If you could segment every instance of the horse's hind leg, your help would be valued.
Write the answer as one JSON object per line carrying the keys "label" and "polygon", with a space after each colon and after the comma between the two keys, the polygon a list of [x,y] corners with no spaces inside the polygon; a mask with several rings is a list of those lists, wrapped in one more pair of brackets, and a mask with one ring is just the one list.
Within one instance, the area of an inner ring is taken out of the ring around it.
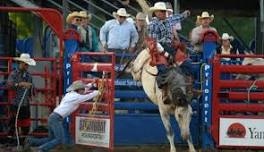
{"label": "horse's hind leg", "polygon": [[159,106],[160,115],[163,123],[166,130],[166,134],[170,144],[170,152],[176,152],[176,149],[174,143],[174,135],[173,128],[171,126],[170,120],[170,116],[169,112],[161,108],[161,106]]}

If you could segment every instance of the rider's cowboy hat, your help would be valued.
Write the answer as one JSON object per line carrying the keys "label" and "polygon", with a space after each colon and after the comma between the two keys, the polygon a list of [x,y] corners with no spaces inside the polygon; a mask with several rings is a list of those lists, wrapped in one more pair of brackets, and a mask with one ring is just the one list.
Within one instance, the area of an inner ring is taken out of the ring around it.
{"label": "rider's cowboy hat", "polygon": [[84,89],[88,86],[80,80],[78,80],[74,81],[67,89],[66,92],[75,91],[80,89]]}
{"label": "rider's cowboy hat", "polygon": [[156,2],[153,7],[152,6],[149,10],[150,12],[161,11],[168,11],[168,10],[166,6],[165,2]]}
{"label": "rider's cowboy hat", "polygon": [[234,38],[235,37],[231,36],[227,33],[223,33],[221,39],[222,40],[228,40],[232,41]]}
{"label": "rider's cowboy hat", "polygon": [[67,16],[66,21],[68,24],[71,24],[71,22],[74,18],[75,17],[81,17],[80,13],[76,11],[75,11],[71,13]]}
{"label": "rider's cowboy hat", "polygon": [[34,59],[30,58],[30,55],[26,53],[23,53],[19,56],[21,57],[16,57],[13,59],[21,62],[23,62],[29,65],[34,66],[36,65],[36,63]]}
{"label": "rider's cowboy hat", "polygon": [[80,11],[79,14],[79,16],[83,18],[88,18],[86,19],[91,20],[92,16],[91,14],[86,11]]}
{"label": "rider's cowboy hat", "polygon": [[127,13],[125,8],[121,8],[116,11],[118,12],[113,12],[113,16],[115,17],[120,16],[124,17],[128,17],[131,15]]}
{"label": "rider's cowboy hat", "polygon": [[208,19],[212,20],[214,19],[214,15],[208,15],[210,14],[206,11],[203,11],[201,15],[202,16],[197,16],[198,19],[210,18]]}

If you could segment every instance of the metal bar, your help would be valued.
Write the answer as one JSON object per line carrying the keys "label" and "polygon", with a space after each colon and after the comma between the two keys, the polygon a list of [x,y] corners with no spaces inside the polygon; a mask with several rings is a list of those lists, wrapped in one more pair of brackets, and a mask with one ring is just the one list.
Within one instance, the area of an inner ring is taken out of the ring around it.
{"label": "metal bar", "polygon": [[[220,87],[221,88],[249,88],[254,82],[255,81],[239,80],[220,80],[219,83],[221,84]],[[256,81],[254,85],[258,87],[256,88],[264,88],[264,81],[262,81],[258,80],[260,81]]]}
{"label": "metal bar", "polygon": [[85,2],[91,5],[104,13],[113,17],[113,15],[100,7],[99,7],[91,2],[87,0],[84,0]]}
{"label": "metal bar", "polygon": [[[64,6],[62,6],[56,2],[52,0],[46,0],[48,1],[63,11],[65,11],[65,10],[63,7]],[[70,12],[67,8],[66,9],[66,11],[69,12]]]}
{"label": "metal bar", "polygon": [[[82,10],[86,10],[84,11],[88,10],[75,3],[70,0],[67,0],[67,2],[78,8]],[[105,22],[103,19],[94,14],[91,15],[94,16],[94,17],[102,22]]]}
{"label": "metal bar", "polygon": [[[96,106],[97,106],[97,110],[99,111],[103,111],[109,113],[110,111],[109,110],[109,106],[111,106],[107,103],[97,103]],[[85,103],[81,103],[79,107],[80,107],[80,111],[82,109],[90,110],[88,111],[92,110],[93,106],[93,102],[83,102]]]}
{"label": "metal bar", "polygon": [[222,58],[232,57],[233,58],[247,58],[245,57],[252,58],[264,58],[264,55],[259,54],[261,55],[250,54],[246,55],[245,54],[241,54],[235,55],[237,54],[223,55],[218,54],[215,56]]}
{"label": "metal bar", "polygon": [[95,65],[96,67],[97,65],[97,71],[95,72],[99,71],[97,72],[107,71],[111,70],[112,64],[110,63],[101,63],[96,65],[95,63],[75,63],[74,67],[77,68],[81,69],[81,71],[91,71]]}
{"label": "metal bar", "polygon": [[242,65],[244,66],[240,65],[221,65],[220,70],[221,72],[228,73],[239,73],[243,74],[258,73],[264,73],[264,65],[253,65],[255,66],[249,65]]}
{"label": "metal bar", "polygon": [[233,27],[229,21],[228,22],[227,18],[224,17],[223,19],[228,26],[229,26],[232,31],[233,33],[234,31],[234,33],[237,37],[242,43],[244,47],[248,50],[250,50],[249,46],[248,46],[242,38],[238,33]]}
{"label": "metal bar", "polygon": [[219,94],[218,92],[218,97],[222,98],[226,98],[230,100],[249,100],[247,99],[252,100],[262,100],[264,99],[264,95],[263,92],[249,92],[251,93],[243,92],[220,92]]}
{"label": "metal bar", "polygon": [[25,7],[38,8],[40,7],[31,2],[27,0],[10,0],[13,2],[19,5],[20,6]]}
{"label": "metal bar", "polygon": [[221,103],[223,104],[219,104],[219,107],[220,111],[225,111],[240,112],[263,112],[264,110],[264,104],[239,104],[225,103]]}
{"label": "metal bar", "polygon": [[174,0],[174,5],[173,3],[174,7],[174,13],[179,13],[180,11],[180,7],[179,0]]}
{"label": "metal bar", "polygon": [[260,24],[261,26],[260,25],[261,30],[260,30],[263,34],[264,32],[264,0],[260,0],[259,3],[260,1]]}

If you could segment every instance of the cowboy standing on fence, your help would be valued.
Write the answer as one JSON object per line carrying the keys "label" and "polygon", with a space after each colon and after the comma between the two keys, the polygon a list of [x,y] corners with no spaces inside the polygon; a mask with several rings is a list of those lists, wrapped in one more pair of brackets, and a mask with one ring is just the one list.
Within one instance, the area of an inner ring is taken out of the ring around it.
{"label": "cowboy standing on fence", "polygon": [[14,60],[18,61],[18,67],[16,70],[12,71],[8,78],[7,85],[7,87],[15,91],[15,96],[12,102],[11,109],[11,118],[9,122],[9,133],[14,135],[15,131],[15,123],[16,115],[18,111],[19,104],[21,104],[18,117],[18,126],[22,128],[21,129],[23,135],[27,135],[30,129],[31,124],[30,117],[30,98],[32,94],[32,76],[28,71],[28,67],[31,66],[35,66],[36,64],[35,60],[31,58],[29,54],[23,53],[19,57],[15,57]]}
{"label": "cowboy standing on fence", "polygon": [[93,85],[92,83],[86,84],[79,80],[77,80],[72,83],[66,91],[68,91],[67,92],[60,103],[53,111],[49,116],[48,119],[48,135],[50,135],[46,138],[30,138],[26,141],[27,146],[39,146],[35,149],[33,149],[33,151],[38,152],[46,152],[52,149],[56,146],[60,144],[64,144],[68,143],[66,142],[64,137],[65,133],[64,134],[65,129],[63,123],[63,119],[67,117],[78,108],[80,103],[87,101],[101,94],[99,91],[95,90],[91,91],[89,90]]}

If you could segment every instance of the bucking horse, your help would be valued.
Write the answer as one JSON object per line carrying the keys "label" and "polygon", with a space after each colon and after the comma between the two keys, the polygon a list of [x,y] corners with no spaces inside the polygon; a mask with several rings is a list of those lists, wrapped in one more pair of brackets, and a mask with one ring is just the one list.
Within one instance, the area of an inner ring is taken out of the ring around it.
{"label": "bucking horse", "polygon": [[135,60],[131,62],[130,67],[130,71],[134,79],[141,81],[144,90],[147,95],[154,104],[158,105],[158,107],[162,121],[166,130],[167,137],[169,141],[170,145],[170,152],[176,152],[174,141],[174,132],[171,125],[170,120],[170,115],[174,115],[178,123],[181,133],[182,139],[186,140],[188,144],[189,150],[190,152],[194,152],[196,151],[192,142],[190,130],[190,124],[192,116],[192,108],[190,104],[186,99],[186,88],[185,77],[177,66],[175,67],[170,67],[168,75],[166,79],[168,82],[166,87],[167,89],[167,97],[170,101],[169,105],[164,103],[162,98],[162,90],[158,88],[156,79],[157,75],[157,67],[150,65],[151,60],[150,49],[146,48],[139,53]]}

